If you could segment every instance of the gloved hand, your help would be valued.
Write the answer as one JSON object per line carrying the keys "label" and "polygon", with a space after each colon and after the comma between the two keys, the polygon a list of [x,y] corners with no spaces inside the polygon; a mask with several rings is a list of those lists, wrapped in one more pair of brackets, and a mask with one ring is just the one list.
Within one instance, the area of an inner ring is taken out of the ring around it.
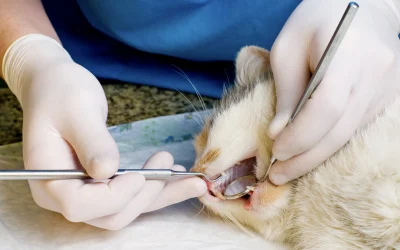
{"label": "gloved hand", "polygon": [[398,36],[400,29],[400,2],[392,0],[377,1],[373,0],[358,0],[359,9],[323,80],[303,109],[289,126],[285,127],[310,78],[310,71],[314,72],[320,59],[348,4],[348,0],[304,0],[292,14],[279,35],[271,50],[271,62],[277,88],[277,113],[269,128],[269,136],[274,139],[273,154],[278,160],[270,170],[270,178],[273,183],[280,185],[309,172],[346,144],[357,129],[372,119],[400,92],[400,44]]}
{"label": "gloved hand", "polygon": [[[101,85],[91,73],[73,61],[61,45],[49,37],[33,34],[21,38],[14,42],[6,52],[3,63],[3,75],[10,88],[20,101],[23,111],[23,144],[24,164],[26,169],[75,169],[84,168],[93,179],[102,180],[110,177],[119,169],[119,154],[117,146],[106,127],[106,119],[108,111],[106,99]],[[201,196],[207,189],[204,181],[196,177],[171,181],[145,181],[143,176],[138,174],[126,174],[102,183],[88,183],[82,180],[29,181],[34,200],[39,206],[62,214],[71,222],[82,222],[102,228],[113,230],[123,228],[135,219],[140,214],[158,209],[191,198]],[[174,166],[172,156],[166,152],[160,152],[148,160],[144,168],[170,168],[181,171],[186,170],[181,166]]]}

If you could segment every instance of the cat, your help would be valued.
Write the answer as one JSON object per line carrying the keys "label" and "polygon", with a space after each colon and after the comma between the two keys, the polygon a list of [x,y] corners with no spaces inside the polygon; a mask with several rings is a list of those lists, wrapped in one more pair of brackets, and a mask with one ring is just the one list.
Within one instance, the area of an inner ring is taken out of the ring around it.
{"label": "cat", "polygon": [[[244,46],[239,52],[236,58],[236,75],[234,87],[224,91],[220,101],[207,118],[199,134],[195,135],[194,144],[196,155],[195,163],[191,170],[201,172],[213,178],[225,173],[217,184],[207,183],[209,191],[199,199],[210,212],[231,222],[245,230],[251,230],[259,234],[267,240],[284,244],[293,249],[400,249],[400,97],[394,100],[366,126],[359,128],[347,144],[311,172],[284,185],[275,186],[265,177],[269,164],[273,142],[267,134],[267,128],[275,114],[276,103],[275,86],[270,61],[269,51],[256,46]],[[221,194],[228,181],[247,173],[253,174],[260,181],[250,196],[234,200],[224,200]]]}

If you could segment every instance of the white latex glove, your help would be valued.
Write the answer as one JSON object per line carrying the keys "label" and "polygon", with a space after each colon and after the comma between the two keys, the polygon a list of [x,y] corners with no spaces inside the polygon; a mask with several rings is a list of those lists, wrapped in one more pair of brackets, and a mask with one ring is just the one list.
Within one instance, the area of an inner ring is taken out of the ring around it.
{"label": "white latex glove", "polygon": [[[93,179],[102,180],[111,177],[119,167],[119,154],[117,146],[106,127],[107,103],[102,87],[95,77],[88,71],[74,62],[60,44],[48,37],[33,34],[21,38],[14,42],[6,52],[3,63],[3,75],[10,88],[20,101],[24,114],[23,133],[24,164],[26,169],[75,169],[84,168]],[[89,183],[79,180],[29,181],[34,200],[39,206],[62,214],[71,222],[83,222],[102,228],[113,230],[123,228],[142,213],[152,211],[191,198],[201,196],[207,190],[205,182],[198,177],[168,181],[145,181],[143,176],[136,174],[127,174],[117,177],[108,182]],[[172,156],[165,152],[160,152],[148,160],[143,168],[172,168],[176,170],[184,171],[183,166],[174,166]]]}
{"label": "white latex glove", "polygon": [[310,72],[314,71],[349,2],[348,0],[304,0],[292,14],[271,49],[271,62],[276,82],[277,96],[277,113],[269,128],[269,136],[274,139],[273,154],[278,160],[271,169],[270,178],[273,183],[280,185],[309,172],[346,144],[357,128],[368,122],[388,104],[399,93],[400,85],[400,44],[398,36],[400,29],[400,0],[358,0],[359,9],[323,80],[303,109],[289,126],[285,127],[310,78]]}

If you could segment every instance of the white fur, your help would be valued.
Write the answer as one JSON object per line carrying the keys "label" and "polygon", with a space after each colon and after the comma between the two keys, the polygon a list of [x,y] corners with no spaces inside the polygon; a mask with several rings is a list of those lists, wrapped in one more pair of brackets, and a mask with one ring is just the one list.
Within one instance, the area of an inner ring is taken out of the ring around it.
{"label": "white fur", "polygon": [[215,118],[214,125],[209,134],[207,146],[204,152],[214,149],[220,149],[220,155],[217,160],[211,163],[207,168],[210,172],[205,172],[211,176],[217,175],[232,166],[237,162],[250,157],[255,156],[260,142],[257,132],[262,125],[263,118],[260,116],[265,108],[259,105],[268,96],[268,92],[264,85],[259,84],[256,88],[253,94],[242,99],[243,100],[236,104],[232,104],[229,109],[222,113],[218,114]]}
{"label": "white fur", "polygon": [[[312,172],[287,185],[279,197],[272,202],[248,211],[243,208],[243,201],[218,201],[213,197],[207,195],[199,199],[217,215],[232,221],[238,226],[252,229],[263,236],[268,240],[286,243],[296,249],[400,249],[400,99],[396,99],[372,122],[367,126],[358,130],[349,143]],[[238,102],[221,111],[216,115],[208,137],[206,148],[199,151],[198,160],[207,150],[217,148],[221,150],[219,157],[205,168],[205,173],[215,175],[228,168],[238,161],[252,154],[257,156],[256,176],[260,178],[265,174],[271,152],[272,141],[266,136],[267,127],[273,116],[275,102],[273,81],[266,82],[259,71],[250,69],[259,67],[262,60],[269,60],[268,56],[260,59],[260,54],[253,52],[258,47],[244,47],[237,58],[238,78],[245,78],[246,70],[252,74],[248,79],[259,80],[252,93]],[[247,61],[255,64],[242,68]],[[253,60],[256,56],[260,60]]]}

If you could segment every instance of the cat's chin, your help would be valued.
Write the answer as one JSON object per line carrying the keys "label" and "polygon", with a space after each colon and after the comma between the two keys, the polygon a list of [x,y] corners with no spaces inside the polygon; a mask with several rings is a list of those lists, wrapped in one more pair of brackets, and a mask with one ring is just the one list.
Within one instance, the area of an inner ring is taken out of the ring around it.
{"label": "cat's chin", "polygon": [[245,206],[249,199],[245,198],[240,198],[232,200],[224,200],[214,196],[211,192],[206,192],[203,196],[199,197],[199,199],[207,208],[211,210],[215,213],[223,217],[226,213],[233,215],[234,217],[238,217],[234,215],[242,214],[247,213],[245,214],[254,213],[245,209]]}

